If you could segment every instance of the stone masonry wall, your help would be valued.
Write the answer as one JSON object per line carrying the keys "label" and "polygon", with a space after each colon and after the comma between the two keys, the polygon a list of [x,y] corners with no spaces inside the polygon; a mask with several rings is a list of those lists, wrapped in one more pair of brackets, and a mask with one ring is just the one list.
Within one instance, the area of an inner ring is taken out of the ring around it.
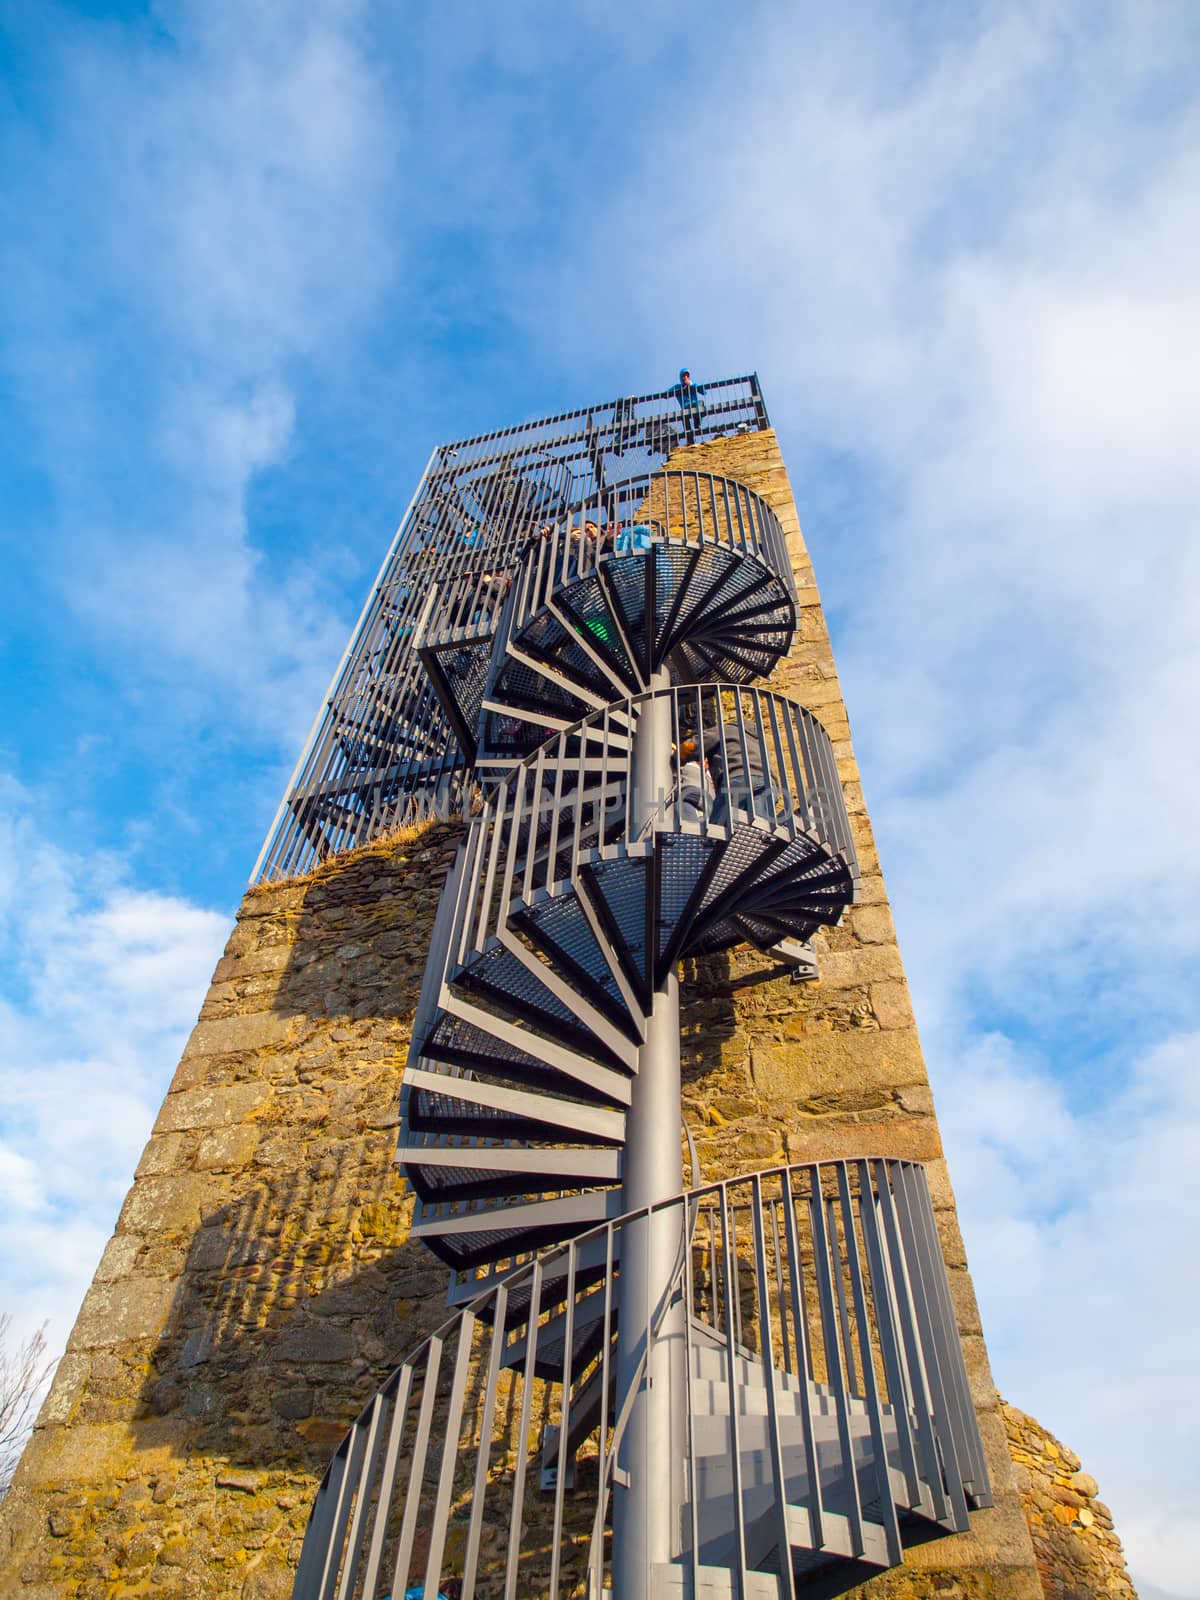
{"label": "stone masonry wall", "polygon": [[[410,1205],[392,1163],[398,1085],[433,914],[456,835],[441,826],[331,862],[308,879],[249,893],[25,1457],[0,1516],[0,1596],[20,1600],[235,1596],[272,1600],[286,1596],[310,1496],[337,1437],[394,1364],[443,1316],[443,1272],[422,1248],[406,1242]],[[683,974],[685,1107],[705,1177],[854,1152],[911,1157],[926,1161],[997,1502],[966,1534],[914,1548],[903,1570],[871,1581],[854,1593],[926,1600],[1043,1600],[986,1354],[924,1067],[819,599],[773,432],[697,445],[677,460],[744,481],[773,504],[789,538],[801,597],[801,634],[772,684],[813,709],[833,739],[863,872],[861,896],[840,927],[820,937],[820,979],[793,985],[787,971],[748,948],[690,963]]]}
{"label": "stone masonry wall", "polygon": [[1099,1489],[1095,1479],[1081,1468],[1080,1458],[1023,1412],[1002,1402],[1000,1407],[1016,1469],[1017,1481],[1031,1533],[1045,1600],[1136,1600],[1135,1590],[1126,1569],[1122,1548],[1108,1507],[1098,1499]]}

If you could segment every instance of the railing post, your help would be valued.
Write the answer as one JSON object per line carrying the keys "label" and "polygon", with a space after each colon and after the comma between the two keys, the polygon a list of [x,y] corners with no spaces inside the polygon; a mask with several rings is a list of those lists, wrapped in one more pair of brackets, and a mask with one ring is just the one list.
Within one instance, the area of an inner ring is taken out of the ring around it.
{"label": "railing post", "polygon": [[[617,1355],[617,1409],[633,1389],[637,1391],[618,1464],[624,1469],[614,1497],[613,1600],[650,1600],[653,1569],[678,1553],[674,1513],[683,1500],[682,1472],[686,1418],[686,1309],[678,1292],[685,1235],[684,1208],[665,1204],[629,1225],[622,1242]],[[679,1112],[681,1093],[678,976],[673,969],[653,998],[627,1118],[622,1184],[623,1213],[676,1199],[683,1189]],[[640,704],[634,742],[634,788],[631,816],[634,838],[650,832],[673,785],[669,683],[664,673]],[[647,940],[657,940],[657,893],[649,894]],[[646,952],[650,966],[656,950]]]}

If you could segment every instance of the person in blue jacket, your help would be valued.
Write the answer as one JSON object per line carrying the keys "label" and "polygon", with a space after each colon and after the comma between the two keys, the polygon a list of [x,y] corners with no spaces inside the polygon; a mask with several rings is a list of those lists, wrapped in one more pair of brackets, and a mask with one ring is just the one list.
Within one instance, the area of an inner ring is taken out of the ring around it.
{"label": "person in blue jacket", "polygon": [[688,445],[694,444],[699,425],[704,413],[703,397],[704,391],[702,387],[692,383],[690,370],[685,367],[679,371],[679,381],[668,392],[678,400],[683,416],[686,441]]}

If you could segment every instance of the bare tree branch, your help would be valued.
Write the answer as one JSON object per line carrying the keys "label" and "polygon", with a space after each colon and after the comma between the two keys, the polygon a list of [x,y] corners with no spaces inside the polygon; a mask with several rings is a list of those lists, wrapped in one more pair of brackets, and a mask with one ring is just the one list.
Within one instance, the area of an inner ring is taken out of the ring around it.
{"label": "bare tree branch", "polygon": [[0,1313],[0,1499],[6,1494],[30,1430],[46,1385],[56,1364],[55,1359],[46,1355],[45,1323],[18,1346],[10,1350],[11,1313]]}

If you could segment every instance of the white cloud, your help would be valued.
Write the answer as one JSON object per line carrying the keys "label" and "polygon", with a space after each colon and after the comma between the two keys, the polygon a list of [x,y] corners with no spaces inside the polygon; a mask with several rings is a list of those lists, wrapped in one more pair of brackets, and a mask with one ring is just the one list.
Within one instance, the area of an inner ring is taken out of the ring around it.
{"label": "white cloud", "polygon": [[246,519],[249,493],[289,454],[300,392],[315,370],[335,371],[396,273],[396,152],[403,142],[403,110],[388,98],[359,5],[326,0],[304,8],[167,5],[152,29],[71,21],[60,32],[54,113],[43,138],[23,130],[27,173],[13,200],[2,263],[12,291],[13,336],[6,359],[43,435],[43,451],[62,521],[46,577],[101,646],[125,693],[176,691],[176,741],[214,722],[295,748],[344,639],[341,590],[312,570],[305,551],[285,546],[268,565]]}
{"label": "white cloud", "polygon": [[1195,1589],[1195,1443],[1190,1426],[1200,1411],[1200,1383],[1193,1360],[1199,1297],[1190,1271],[1200,1196],[1195,1152],[1200,1145],[1200,1032],[1181,1034],[1126,1061],[1124,1079],[1113,1092],[1079,1090],[1070,1106],[1052,1065],[992,1038],[944,1063],[939,1097],[944,1131],[954,1159],[957,1192],[995,1367],[1007,1397],[1035,1415],[1079,1452],[1117,1512],[1117,1527],[1136,1570],[1170,1591],[1187,1596]]}
{"label": "white cloud", "polygon": [[72,58],[78,134],[86,138],[105,127],[98,200],[119,199],[120,214],[101,225],[99,242],[124,294],[137,293],[161,334],[173,334],[213,371],[263,373],[345,331],[371,304],[392,268],[395,247],[384,228],[379,206],[403,127],[400,109],[388,102],[365,35],[362,5],[324,0],[296,12],[293,7],[171,4],[162,11],[165,34],[81,31]]}
{"label": "white cloud", "polygon": [[59,1350],[68,1333],[197,1010],[228,927],[226,917],[169,896],[129,888],[117,860],[67,853],[39,832],[33,799],[9,781],[0,788],[0,859],[9,865],[0,886],[0,1197],[0,1284],[20,1335],[50,1319],[49,1340]]}

